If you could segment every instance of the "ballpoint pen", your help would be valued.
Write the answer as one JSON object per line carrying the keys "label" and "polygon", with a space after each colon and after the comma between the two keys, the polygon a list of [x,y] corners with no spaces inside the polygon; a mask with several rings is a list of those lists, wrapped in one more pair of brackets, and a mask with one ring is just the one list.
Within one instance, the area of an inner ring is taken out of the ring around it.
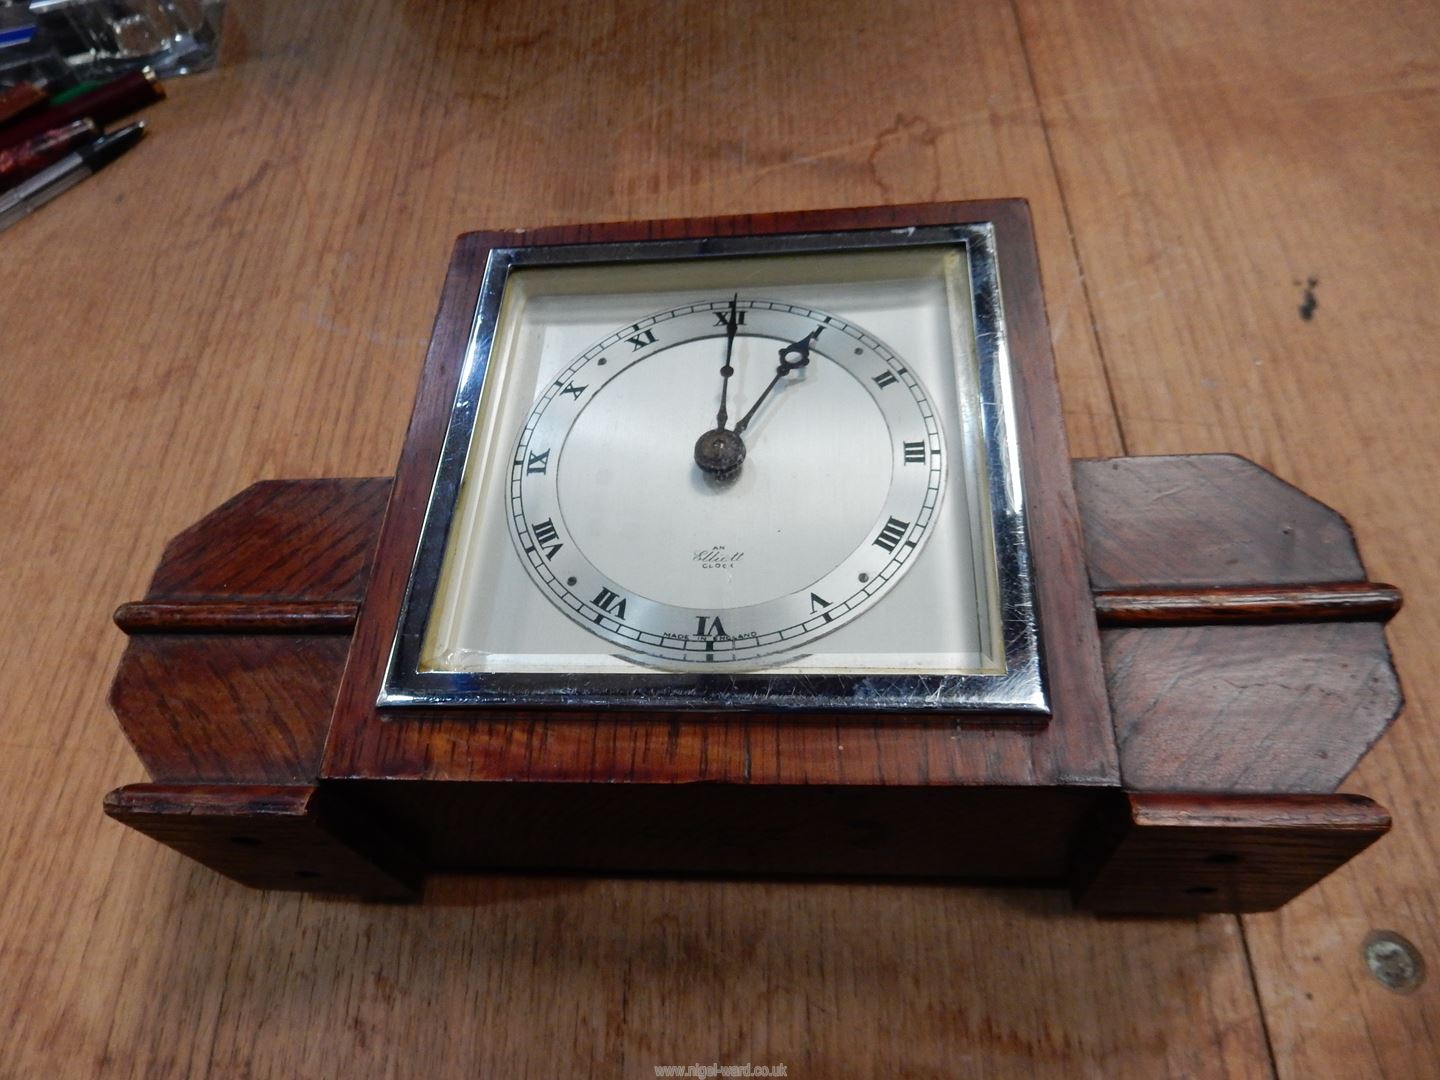
{"label": "ballpoint pen", "polygon": [[136,122],[81,147],[10,191],[0,195],[0,231],[4,230],[34,210],[47,203],[112,162],[137,143],[144,133],[144,122]]}

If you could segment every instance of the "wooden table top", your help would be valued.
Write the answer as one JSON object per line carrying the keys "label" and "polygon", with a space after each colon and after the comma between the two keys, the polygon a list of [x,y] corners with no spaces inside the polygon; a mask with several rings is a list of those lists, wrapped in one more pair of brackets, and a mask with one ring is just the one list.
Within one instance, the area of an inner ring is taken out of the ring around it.
{"label": "wooden table top", "polygon": [[[1435,348],[1440,261],[1440,16],[1432,5],[1391,0],[1327,11],[1305,4],[935,3],[791,3],[762,16],[725,4],[298,3],[234,0],[220,69],[173,83],[138,150],[0,237],[0,571],[8,600],[0,656],[0,780],[7,794],[0,830],[0,1076],[648,1076],[669,1063],[787,1064],[789,1076],[1440,1076],[1440,988],[1396,995],[1368,976],[1360,948],[1372,929],[1399,931],[1440,963],[1439,836],[1440,565],[1435,557],[1440,446]],[[108,612],[141,592],[166,538],[256,478],[388,474],[394,467],[452,239],[471,229],[1023,194],[1035,216],[1069,433],[1075,454],[1246,453],[1349,516],[1373,578],[1398,583],[1410,602],[1389,629],[1410,706],[1347,784],[1395,813],[1393,834],[1277,915],[1112,921],[1074,913],[1060,893],[916,885],[734,883],[509,877],[438,879],[411,909],[246,891],[101,816],[103,792],[145,778],[104,704],[122,640]]]}

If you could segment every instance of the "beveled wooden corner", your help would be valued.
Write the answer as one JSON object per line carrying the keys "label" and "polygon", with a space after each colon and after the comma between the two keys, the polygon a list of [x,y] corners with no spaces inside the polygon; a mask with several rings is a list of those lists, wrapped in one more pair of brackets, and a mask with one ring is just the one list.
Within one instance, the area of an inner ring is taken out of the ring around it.
{"label": "beveled wooden corner", "polygon": [[[1130,737],[1117,748],[1125,785],[979,787],[930,785],[876,800],[840,787],[726,784],[692,786],[568,784],[452,785],[436,800],[435,785],[402,781],[391,802],[370,798],[379,780],[350,786],[317,781],[330,708],[365,588],[366,550],[377,536],[389,480],[267,482],[252,487],[176,539],[143,602],[120,609],[130,639],[111,694],[118,717],[156,783],[121,788],[106,801],[109,815],[232,878],[254,886],[399,897],[412,895],[424,866],[558,868],[663,872],[981,876],[1071,886],[1078,905],[1102,912],[1267,910],[1309,886],[1382,835],[1389,818],[1369,800],[1331,794],[1402,704],[1382,630],[1397,603],[1394,590],[1369,584],[1342,519],[1241,458],[1204,456],[1075,462],[1115,726]],[[1297,680],[1318,658],[1359,680],[1309,700]],[[1264,507],[1266,513],[1233,511],[1226,535],[1214,530],[1215,505],[1186,494],[1213,487],[1229,490],[1224,506]],[[1250,690],[1228,689],[1230,709],[1207,708],[1217,685],[1233,684],[1239,663]],[[287,553],[256,574],[254,536]],[[1115,538],[1149,536],[1133,561]],[[993,827],[996,822],[1039,822],[1020,835]],[[1146,596],[1132,615],[1113,596]],[[686,856],[700,838],[712,841],[703,860]],[[1287,528],[1325,543],[1289,542]],[[1163,686],[1175,711],[1153,707]],[[292,549],[291,537],[311,550],[314,564]],[[1296,601],[1256,606],[1262,593]],[[1169,561],[1155,558],[1156,537],[1164,537]],[[1228,567],[1224,586],[1197,586],[1220,575]],[[736,718],[731,733],[745,739],[746,722]]]}

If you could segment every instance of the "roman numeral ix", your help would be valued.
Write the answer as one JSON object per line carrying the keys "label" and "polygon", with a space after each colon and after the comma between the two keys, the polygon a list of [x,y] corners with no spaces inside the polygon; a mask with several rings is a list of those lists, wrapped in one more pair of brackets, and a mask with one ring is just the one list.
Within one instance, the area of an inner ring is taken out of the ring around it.
{"label": "roman numeral ix", "polygon": [[550,449],[537,453],[530,452],[526,469],[526,474],[543,474],[547,472]]}

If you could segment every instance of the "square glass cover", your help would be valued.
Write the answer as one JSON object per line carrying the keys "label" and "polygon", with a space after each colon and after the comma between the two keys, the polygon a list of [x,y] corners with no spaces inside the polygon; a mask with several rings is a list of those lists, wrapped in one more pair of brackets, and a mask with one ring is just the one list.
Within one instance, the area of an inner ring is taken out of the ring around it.
{"label": "square glass cover", "polygon": [[961,711],[1041,716],[1048,713],[1035,620],[1008,347],[991,228],[975,226],[620,244],[528,247],[492,250],[379,705],[520,705],[730,709]]}

